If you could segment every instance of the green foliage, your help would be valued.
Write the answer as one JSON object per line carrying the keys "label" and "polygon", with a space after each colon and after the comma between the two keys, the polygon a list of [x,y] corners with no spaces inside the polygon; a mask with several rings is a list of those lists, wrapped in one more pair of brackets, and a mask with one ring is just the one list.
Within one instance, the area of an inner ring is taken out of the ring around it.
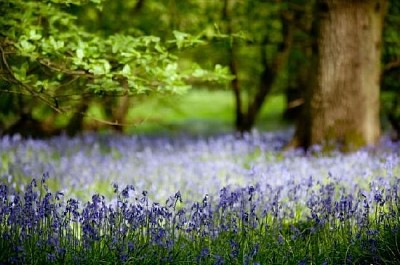
{"label": "green foliage", "polygon": [[42,101],[59,112],[73,109],[73,103],[66,100],[74,96],[112,95],[114,96],[156,93],[182,93],[190,88],[190,81],[194,79],[201,79],[223,82],[231,78],[225,70],[217,64],[215,71],[202,69],[197,65],[192,65],[188,70],[182,69],[178,66],[178,58],[173,52],[179,49],[198,45],[202,43],[198,38],[182,32],[174,31],[174,39],[164,42],[160,37],[149,35],[134,36],[115,32],[106,36],[96,31],[90,32],[77,22],[76,9],[87,4],[97,12],[108,12],[102,8],[101,0],[84,1],[80,0],[63,1],[53,0],[38,1],[12,0],[5,0],[0,3],[0,9],[3,15],[0,19],[1,74],[2,79],[6,81],[9,87],[6,92],[12,91],[18,94],[26,94]]}
{"label": "green foliage", "polygon": [[[83,101],[100,106],[106,114],[105,120],[114,120],[111,109],[120,105],[119,97],[128,96],[136,103],[145,101],[153,94],[157,95],[182,94],[193,86],[197,87],[222,88],[232,78],[230,70],[223,66],[228,65],[232,56],[236,63],[241,91],[243,108],[250,104],[261,84],[260,76],[266,66],[274,68],[274,59],[282,47],[286,27],[293,27],[293,41],[287,66],[283,67],[273,85],[273,91],[280,93],[289,85],[303,91],[308,79],[304,77],[308,71],[309,53],[315,37],[310,29],[313,21],[315,1],[294,0],[282,1],[227,1],[228,16],[223,16],[224,1],[172,0],[141,1],[137,0],[5,0],[0,2],[0,56],[0,127],[24,113],[41,113],[40,119],[53,115],[55,111],[69,114],[64,116],[64,126]],[[399,3],[390,0],[383,41],[383,65],[398,65],[399,52],[398,45]],[[389,101],[382,101],[384,113],[398,113],[398,70],[384,72],[382,81],[383,90],[394,96]],[[231,47],[235,47],[234,54],[228,54]],[[298,81],[299,77],[306,79],[305,84]]]}
{"label": "green foliage", "polygon": [[[127,132],[139,133],[156,134],[165,133],[169,134],[175,132],[179,134],[183,132],[195,135],[207,135],[228,132],[232,131],[234,122],[234,100],[229,90],[217,90],[209,91],[201,89],[194,89],[178,98],[173,96],[153,97],[140,104],[133,103],[133,107],[129,110],[128,119],[138,119],[142,121],[140,126],[128,128]],[[285,99],[283,95],[272,95],[265,104],[259,118],[259,126],[256,127],[261,130],[281,130],[288,125],[283,123],[281,119],[285,104]]]}
{"label": "green foliage", "polygon": [[390,1],[385,23],[383,41],[384,42],[382,59],[383,63],[382,84],[382,92],[381,103],[382,113],[385,115],[393,129],[398,134],[394,138],[398,140],[400,139],[400,86],[398,81],[400,77],[400,49],[398,48],[400,43],[400,35],[398,30],[398,26],[400,22],[400,5],[398,1]]}

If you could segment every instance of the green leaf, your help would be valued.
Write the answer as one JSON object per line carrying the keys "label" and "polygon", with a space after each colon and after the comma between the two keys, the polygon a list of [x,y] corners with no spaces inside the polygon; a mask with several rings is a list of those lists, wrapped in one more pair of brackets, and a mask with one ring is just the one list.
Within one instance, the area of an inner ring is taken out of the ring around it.
{"label": "green leaf", "polygon": [[207,71],[203,70],[205,69],[197,68],[199,69],[195,69],[192,75],[197,78],[201,78],[202,77],[206,74],[207,74]]}
{"label": "green leaf", "polygon": [[166,73],[169,74],[176,72],[178,65],[177,67],[177,63],[171,63],[167,65],[165,69]]}
{"label": "green leaf", "polygon": [[37,33],[35,29],[31,29],[29,33],[29,39],[32,40],[40,40],[42,36],[42,35]]}
{"label": "green leaf", "polygon": [[174,29],[173,34],[174,35],[176,42],[176,44],[179,50],[181,48],[184,46],[184,42],[185,40],[189,35],[189,34],[175,30]]}
{"label": "green leaf", "polygon": [[82,48],[78,48],[76,51],[76,55],[78,59],[79,58],[81,60],[82,60],[84,56],[84,52]]}
{"label": "green leaf", "polygon": [[155,36],[143,36],[145,37],[141,37],[141,39],[143,42],[145,46],[147,46],[151,43],[156,43],[160,42],[160,38]]}
{"label": "green leaf", "polygon": [[189,35],[189,34],[175,30],[174,29],[173,34],[176,40],[181,41],[188,37]]}
{"label": "green leaf", "polygon": [[11,66],[12,72],[13,70],[14,75],[18,80],[22,82],[26,80],[27,79],[26,74],[29,67],[28,63],[26,62],[23,63],[23,64],[18,67],[16,66]]}
{"label": "green leaf", "polygon": [[51,45],[54,49],[55,50],[59,50],[59,49],[64,47],[64,42],[60,40],[55,40],[54,37],[51,36],[49,39]]}
{"label": "green leaf", "polygon": [[94,65],[92,69],[89,69],[89,73],[90,72],[96,75],[100,75],[105,74],[104,67],[103,69],[102,65]]}
{"label": "green leaf", "polygon": [[18,43],[20,48],[23,53],[29,53],[34,51],[36,47],[32,43],[31,44],[28,40],[24,39],[22,40]]}
{"label": "green leaf", "polygon": [[108,61],[103,59],[104,60],[97,60],[95,63],[88,65],[92,67],[89,70],[89,72],[93,73],[95,75],[104,75],[109,73],[111,69],[111,66]]}
{"label": "green leaf", "polygon": [[131,69],[129,65],[127,64],[125,64],[123,68],[121,74],[122,72],[122,75],[126,77],[130,75],[131,75]]}

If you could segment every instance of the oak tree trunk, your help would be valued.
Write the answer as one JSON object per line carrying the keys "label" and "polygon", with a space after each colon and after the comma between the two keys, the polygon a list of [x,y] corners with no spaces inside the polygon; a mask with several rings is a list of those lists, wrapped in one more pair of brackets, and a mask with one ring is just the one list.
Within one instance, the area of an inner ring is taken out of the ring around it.
{"label": "oak tree trunk", "polygon": [[306,147],[315,144],[339,143],[344,148],[356,148],[362,145],[370,145],[375,144],[380,135],[379,105],[381,44],[383,19],[386,8],[387,0],[318,0],[318,18],[319,27],[316,60],[316,70],[314,82],[311,82],[305,105],[305,115],[302,121],[305,124],[299,124],[295,137],[299,145]]}

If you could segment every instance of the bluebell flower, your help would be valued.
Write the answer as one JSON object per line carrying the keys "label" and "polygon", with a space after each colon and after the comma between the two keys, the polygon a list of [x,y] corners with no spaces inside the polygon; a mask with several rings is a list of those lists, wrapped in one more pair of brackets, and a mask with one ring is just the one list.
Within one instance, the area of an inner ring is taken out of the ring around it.
{"label": "bluebell flower", "polygon": [[118,184],[114,182],[113,185],[113,190],[116,195],[118,192],[118,188],[119,190]]}
{"label": "bluebell flower", "polygon": [[50,177],[49,172],[44,172],[46,173],[43,173],[41,181],[42,184],[44,184],[49,177]]}
{"label": "bluebell flower", "polygon": [[134,250],[134,242],[133,241],[129,241],[128,244],[128,251],[131,252]]}
{"label": "bluebell flower", "polygon": [[174,196],[176,200],[182,203],[182,199],[181,192],[179,191],[177,192],[176,192]]}
{"label": "bluebell flower", "polygon": [[63,192],[57,191],[55,196],[56,200],[61,200],[63,198],[64,194]]}
{"label": "bluebell flower", "polygon": [[202,249],[200,253],[200,256],[201,258],[206,257],[210,254],[209,248],[206,247]]}
{"label": "bluebell flower", "polygon": [[306,259],[303,259],[299,261],[297,265],[307,265],[308,263]]}
{"label": "bluebell flower", "polygon": [[278,244],[281,245],[285,243],[285,241],[284,237],[280,234],[278,236]]}
{"label": "bluebell flower", "polygon": [[0,199],[3,203],[8,200],[8,186],[5,184],[0,183]]}
{"label": "bluebell flower", "polygon": [[124,253],[125,254],[121,254],[120,257],[120,261],[121,263],[125,263],[128,259],[128,254]]}
{"label": "bluebell flower", "polygon": [[385,200],[383,198],[382,192],[381,192],[378,190],[377,190],[374,195],[374,201],[380,205],[381,206],[383,206],[385,202]]}
{"label": "bluebell flower", "polygon": [[122,191],[121,193],[124,198],[129,198],[130,195],[129,194],[130,191],[135,191],[134,186],[132,185],[127,185]]}
{"label": "bluebell flower", "polygon": [[214,259],[215,259],[214,265],[221,265],[225,264],[225,262],[224,258],[219,255],[214,255]]}

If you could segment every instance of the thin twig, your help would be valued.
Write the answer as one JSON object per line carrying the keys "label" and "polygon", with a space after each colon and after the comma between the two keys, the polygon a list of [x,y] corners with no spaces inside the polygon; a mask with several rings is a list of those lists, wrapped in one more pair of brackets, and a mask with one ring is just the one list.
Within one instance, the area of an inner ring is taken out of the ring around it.
{"label": "thin twig", "polygon": [[41,59],[43,60],[39,60],[39,63],[53,71],[59,72],[70,75],[79,76],[83,76],[91,78],[93,78],[93,74],[91,74],[84,70],[73,70],[65,69],[58,67],[54,66],[56,65],[47,60]]}
{"label": "thin twig", "polygon": [[21,92],[19,91],[15,91],[7,89],[0,89],[0,92],[8,93],[12,94],[16,94],[21,95],[28,96],[31,94]]}
{"label": "thin twig", "polygon": [[63,111],[59,108],[55,106],[45,97],[35,91],[31,87],[26,84],[25,84],[16,78],[6,59],[3,47],[0,45],[1,58],[2,58],[3,63],[6,68],[6,69],[16,82],[26,90],[32,95],[36,97],[42,101],[58,113],[62,113]]}
{"label": "thin twig", "polygon": [[383,72],[385,73],[393,70],[397,68],[400,68],[400,59],[399,59],[392,61],[388,63],[384,66]]}
{"label": "thin twig", "polygon": [[92,120],[97,121],[103,124],[114,126],[137,126],[144,123],[147,119],[142,119],[137,122],[133,123],[121,123],[117,121],[112,122],[112,121],[102,119],[94,117],[93,116],[83,112],[80,112],[79,114],[85,117],[87,117]]}

